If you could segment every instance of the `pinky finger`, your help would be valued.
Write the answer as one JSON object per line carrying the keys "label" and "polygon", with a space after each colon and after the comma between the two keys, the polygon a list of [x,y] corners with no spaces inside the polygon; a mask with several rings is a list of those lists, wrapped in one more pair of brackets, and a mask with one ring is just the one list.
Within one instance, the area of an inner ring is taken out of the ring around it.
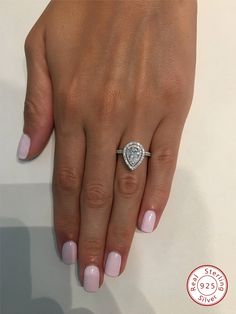
{"label": "pinky finger", "polygon": [[165,118],[161,123],[156,130],[153,136],[150,149],[151,153],[151,157],[149,157],[147,179],[139,214],[138,223],[138,228],[144,232],[152,232],[157,226],[168,200],[171,188],[173,178],[176,166],[178,151],[182,130],[182,125],[177,123],[169,118]]}

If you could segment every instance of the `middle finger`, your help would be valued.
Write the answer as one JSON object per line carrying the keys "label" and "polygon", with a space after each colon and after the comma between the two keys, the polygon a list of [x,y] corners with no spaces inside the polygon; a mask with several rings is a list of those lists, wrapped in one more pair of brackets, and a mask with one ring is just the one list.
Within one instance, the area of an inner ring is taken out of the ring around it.
{"label": "middle finger", "polygon": [[109,126],[103,127],[98,125],[94,127],[89,126],[86,135],[86,153],[84,174],[81,191],[80,200],[81,212],[80,210],[81,220],[79,242],[79,271],[81,283],[83,283],[84,289],[89,292],[95,292],[101,286],[104,277],[103,270],[103,261],[105,241],[107,229],[113,197],[113,184],[116,160],[116,155],[114,152],[116,148],[118,139],[116,141],[115,136],[107,136],[107,134],[112,135],[112,130]]}

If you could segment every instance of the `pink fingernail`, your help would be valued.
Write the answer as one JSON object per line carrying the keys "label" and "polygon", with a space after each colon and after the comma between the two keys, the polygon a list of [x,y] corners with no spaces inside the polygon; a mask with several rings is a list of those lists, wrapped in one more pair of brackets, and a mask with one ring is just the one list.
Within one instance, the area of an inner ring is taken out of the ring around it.
{"label": "pink fingernail", "polygon": [[23,133],[20,139],[17,150],[17,154],[18,158],[23,160],[26,159],[30,148],[30,144],[31,140],[29,136],[27,134]]}
{"label": "pink fingernail", "polygon": [[77,244],[73,241],[67,241],[69,242],[65,242],[62,249],[62,259],[64,263],[70,265],[75,263],[77,259]]}
{"label": "pink fingernail", "polygon": [[119,253],[115,252],[110,252],[107,258],[105,270],[105,272],[108,276],[115,277],[119,275],[121,263],[121,255]]}
{"label": "pink fingernail", "polygon": [[147,210],[144,215],[141,227],[141,230],[145,232],[149,232],[149,233],[153,231],[155,223],[156,218],[156,214],[155,211],[151,210]]}
{"label": "pink fingernail", "polygon": [[99,286],[99,280],[100,276],[99,269],[97,266],[93,265],[90,265],[86,267],[84,273],[84,289],[88,292],[95,292],[98,290]]}

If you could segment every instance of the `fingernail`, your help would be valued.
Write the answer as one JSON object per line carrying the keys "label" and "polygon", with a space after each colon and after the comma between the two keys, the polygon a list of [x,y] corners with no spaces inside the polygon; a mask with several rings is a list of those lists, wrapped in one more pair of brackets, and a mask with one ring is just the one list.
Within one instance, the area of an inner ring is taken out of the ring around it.
{"label": "fingernail", "polygon": [[62,249],[62,259],[65,264],[70,265],[75,263],[77,259],[77,244],[73,241],[67,241],[69,242],[65,242]]}
{"label": "fingernail", "polygon": [[24,159],[22,160],[26,159],[30,148],[30,142],[31,142],[30,138],[27,134],[23,133],[20,139],[17,150],[17,155],[19,159]]}
{"label": "fingernail", "polygon": [[90,265],[86,267],[84,271],[84,289],[88,292],[95,292],[98,290],[99,286],[99,282],[100,276],[99,269],[97,266],[93,265]]}
{"label": "fingernail", "polygon": [[115,277],[119,275],[121,263],[121,255],[119,253],[115,252],[110,252],[108,255],[106,263],[105,271],[106,275],[113,277]]}
{"label": "fingernail", "polygon": [[144,215],[141,227],[141,230],[145,232],[152,232],[154,228],[156,218],[156,214],[155,211],[151,210],[147,210]]}

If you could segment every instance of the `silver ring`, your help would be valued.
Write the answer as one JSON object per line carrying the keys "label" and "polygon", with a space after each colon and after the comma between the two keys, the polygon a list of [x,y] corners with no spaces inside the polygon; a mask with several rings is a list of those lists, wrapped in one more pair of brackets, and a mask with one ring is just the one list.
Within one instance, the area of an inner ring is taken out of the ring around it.
{"label": "silver ring", "polygon": [[136,169],[142,162],[145,156],[150,157],[151,155],[151,153],[149,152],[145,152],[144,147],[138,142],[133,142],[135,141],[127,143],[123,149],[117,149],[116,152],[118,154],[122,154],[125,162],[131,171],[132,170]]}

